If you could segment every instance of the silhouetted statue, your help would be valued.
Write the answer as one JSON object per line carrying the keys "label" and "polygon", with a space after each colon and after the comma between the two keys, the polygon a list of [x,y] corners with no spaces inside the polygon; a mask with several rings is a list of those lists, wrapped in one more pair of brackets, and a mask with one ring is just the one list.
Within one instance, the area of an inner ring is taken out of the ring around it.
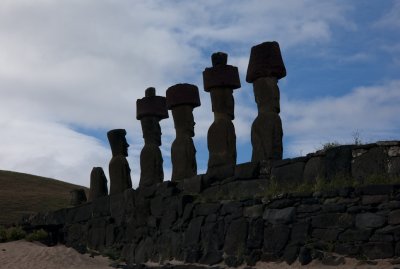
{"label": "silhouetted statue", "polygon": [[166,99],[167,98],[155,95],[155,88],[150,88],[146,89],[144,98],[137,100],[137,119],[141,121],[143,136],[145,144],[140,155],[140,160],[141,172],[139,186],[151,186],[151,185],[163,182],[164,177],[163,168],[163,158],[159,146],[161,146],[161,129],[159,123],[159,121],[168,117],[168,112],[166,106]]}
{"label": "silhouetted statue", "polygon": [[282,141],[283,133],[281,119],[279,115],[280,111],[280,94],[278,86],[278,80],[286,76],[286,70],[282,58],[278,42],[266,42],[252,47],[247,73],[246,81],[253,84],[253,88],[258,109],[258,115],[252,124],[251,135],[251,139],[253,148],[252,157],[252,161],[268,161],[281,160],[283,151]]}
{"label": "silhouetted statue", "polygon": [[103,170],[101,167],[93,167],[93,168],[90,175],[90,186],[89,197],[89,201],[93,201],[97,198],[108,195],[107,180],[107,179]]}
{"label": "silhouetted statue", "polygon": [[85,189],[75,189],[70,191],[71,198],[70,203],[73,206],[77,206],[86,202],[87,200],[86,194],[84,190]]}
{"label": "silhouetted statue", "polygon": [[209,153],[208,170],[221,166],[228,165],[232,165],[232,170],[236,163],[236,159],[237,155],[236,150],[236,140],[235,129],[232,121],[234,118],[234,105],[233,90],[241,87],[237,66],[235,67],[227,64],[227,54],[222,52],[217,52],[212,55],[212,63],[213,67],[205,69],[203,73],[204,90],[211,93],[212,110],[214,113],[214,121],[208,131],[207,140]]}
{"label": "silhouetted statue", "polygon": [[173,111],[172,112],[176,134],[176,138],[172,144],[171,150],[172,170],[172,181],[177,181],[197,175],[196,151],[192,137],[194,137],[194,126],[195,124],[193,114],[194,107],[200,106],[200,100],[197,86],[189,84],[177,84],[167,89],[166,94],[166,98],[167,108]]}
{"label": "silhouetted statue", "polygon": [[107,133],[108,138],[111,148],[113,156],[109,164],[110,186],[110,195],[117,194],[123,192],[127,189],[132,188],[131,176],[130,175],[131,170],[129,166],[128,162],[126,158],[128,155],[128,149],[129,145],[126,140],[126,133],[125,129],[114,129]]}

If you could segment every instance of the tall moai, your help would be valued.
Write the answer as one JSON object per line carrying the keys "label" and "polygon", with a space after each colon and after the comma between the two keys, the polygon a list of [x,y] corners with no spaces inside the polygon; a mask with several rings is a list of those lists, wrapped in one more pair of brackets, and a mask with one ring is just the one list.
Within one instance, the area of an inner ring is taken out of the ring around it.
{"label": "tall moai", "polygon": [[111,147],[112,153],[112,158],[109,164],[110,188],[110,195],[117,194],[123,192],[127,189],[132,188],[131,176],[130,175],[131,170],[129,166],[128,162],[126,158],[128,155],[128,149],[129,145],[126,140],[126,129],[113,129],[115,130],[110,130],[107,134],[109,142]]}
{"label": "tall moai", "polygon": [[252,162],[263,161],[268,161],[281,160],[283,151],[282,141],[283,133],[281,119],[279,115],[280,111],[280,94],[278,84],[278,80],[286,76],[286,71],[281,54],[279,43],[275,42],[266,42],[252,47],[247,72],[246,81],[253,84],[253,89],[258,109],[258,114],[252,125],[251,132],[251,140],[253,149],[252,154]]}
{"label": "tall moai", "polygon": [[172,111],[173,119],[176,132],[176,138],[172,144],[171,150],[172,170],[172,181],[179,181],[185,178],[191,177],[197,175],[196,151],[192,137],[194,137],[194,128],[195,124],[193,114],[193,109],[201,105],[197,86],[190,84],[176,84],[176,85],[169,87],[166,92],[166,100],[167,108]]}
{"label": "tall moai", "polygon": [[102,197],[108,195],[107,180],[107,179],[103,170],[101,167],[93,167],[93,168],[90,175],[90,184],[89,197],[88,201],[92,201],[100,197]]}
{"label": "tall moai", "polygon": [[156,96],[155,88],[151,87],[145,90],[145,97],[137,100],[136,106],[137,108],[137,119],[141,121],[143,136],[145,144],[140,155],[140,164],[141,170],[139,186],[149,186],[163,182],[164,177],[163,168],[163,160],[160,148],[161,144],[161,128],[159,124],[160,120],[168,118],[168,111],[166,105],[166,98],[161,96]]}
{"label": "tall moai", "polygon": [[209,154],[208,167],[208,171],[218,167],[230,165],[234,167],[236,163],[237,154],[236,149],[236,138],[235,129],[232,121],[234,118],[234,105],[233,90],[241,87],[238,70],[236,66],[227,65],[228,54],[221,52],[213,53],[211,58],[213,67],[207,68],[203,71],[203,79],[205,91],[210,93],[211,96],[212,110],[214,114],[214,121],[208,130],[207,139]]}

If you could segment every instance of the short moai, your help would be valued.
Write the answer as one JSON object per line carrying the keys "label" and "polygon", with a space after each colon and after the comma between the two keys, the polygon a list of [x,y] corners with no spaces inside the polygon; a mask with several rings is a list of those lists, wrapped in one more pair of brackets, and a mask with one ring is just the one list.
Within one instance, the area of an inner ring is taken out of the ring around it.
{"label": "short moai", "polygon": [[233,90],[237,89],[241,87],[238,70],[236,66],[227,65],[228,54],[222,52],[212,53],[212,67],[206,68],[203,72],[203,79],[205,91],[210,92],[212,105],[212,110],[214,114],[214,121],[208,130],[207,141],[209,153],[208,168],[208,172],[213,169],[223,166],[232,166],[232,170],[236,163],[237,156],[236,147],[236,138],[235,129],[232,121],[234,118],[234,105]]}
{"label": "short moai", "polygon": [[89,197],[88,201],[92,201],[100,197],[102,197],[108,195],[107,180],[107,179],[103,170],[102,167],[93,167],[93,168],[90,175],[90,186]]}
{"label": "short moai", "polygon": [[128,149],[129,145],[126,140],[126,129],[114,129],[107,133],[108,138],[111,148],[113,157],[110,161],[109,166],[110,188],[110,195],[117,194],[123,192],[127,189],[132,188],[131,176],[130,175],[131,170],[129,166],[128,162],[126,158],[128,155]]}
{"label": "short moai", "polygon": [[191,177],[197,175],[196,151],[192,137],[194,137],[194,128],[195,124],[193,114],[193,108],[200,106],[200,100],[197,86],[190,84],[177,84],[167,89],[166,94],[166,100],[167,108],[172,111],[173,119],[176,132],[176,138],[172,144],[171,150],[172,170],[172,181],[181,181],[182,179]]}
{"label": "short moai", "polygon": [[258,109],[258,114],[252,125],[251,132],[251,140],[253,149],[252,154],[252,162],[281,160],[283,151],[282,141],[283,133],[281,119],[279,115],[280,111],[280,94],[278,84],[278,80],[286,76],[286,71],[281,54],[279,43],[275,42],[266,42],[252,47],[250,57],[247,73],[246,81],[253,84],[253,89]]}
{"label": "short moai", "polygon": [[163,119],[168,118],[168,111],[166,105],[166,98],[161,96],[156,96],[155,88],[151,87],[145,90],[145,97],[137,100],[136,106],[137,108],[137,119],[141,121],[143,136],[145,144],[140,155],[140,164],[141,170],[139,186],[149,186],[163,182],[164,177],[163,168],[163,160],[160,148],[161,144],[161,128],[159,122]]}
{"label": "short moai", "polygon": [[86,194],[84,189],[74,189],[70,191],[71,200],[70,201],[70,205],[75,206],[81,205],[82,204],[88,201],[87,200]]}

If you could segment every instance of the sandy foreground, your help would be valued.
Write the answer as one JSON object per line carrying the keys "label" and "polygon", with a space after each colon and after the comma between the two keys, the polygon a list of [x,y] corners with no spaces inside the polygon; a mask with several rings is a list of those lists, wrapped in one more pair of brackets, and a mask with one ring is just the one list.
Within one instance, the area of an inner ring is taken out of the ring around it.
{"label": "sandy foreground", "polygon": [[[99,256],[92,257],[88,254],[83,255],[78,253],[74,249],[59,245],[52,247],[48,247],[42,244],[35,242],[29,242],[22,240],[18,241],[10,242],[0,244],[0,268],[3,269],[87,269],[111,269],[110,264],[113,262],[107,258]],[[321,264],[321,262],[315,260],[310,264],[306,266],[301,266],[297,261],[290,266],[285,263],[257,263],[256,268],[265,269],[291,269],[296,268],[300,269],[311,268],[330,268],[351,269],[355,268],[366,269],[387,269],[400,268],[400,265],[392,265],[389,261],[383,260],[378,261],[376,265],[371,265],[352,259],[347,258],[344,265],[336,266],[330,266]],[[173,264],[180,264],[177,262],[170,262]],[[149,263],[149,266],[156,265]],[[244,269],[244,266],[239,267]]]}

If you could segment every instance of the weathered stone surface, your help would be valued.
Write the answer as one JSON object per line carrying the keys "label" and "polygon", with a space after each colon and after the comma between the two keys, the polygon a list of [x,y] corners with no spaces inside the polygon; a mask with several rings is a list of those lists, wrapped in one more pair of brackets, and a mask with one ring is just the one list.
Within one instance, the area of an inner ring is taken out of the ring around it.
{"label": "weathered stone surface", "polygon": [[95,217],[108,216],[110,213],[110,196],[105,196],[95,199],[92,203],[92,211],[93,217]]}
{"label": "weathered stone surface", "polygon": [[84,189],[73,189],[75,190],[71,190],[70,193],[71,198],[70,201],[70,205],[75,206],[81,205],[82,204],[86,202],[87,200],[86,196],[85,191]]}
{"label": "weathered stone surface", "polygon": [[391,212],[390,213],[388,216],[388,222],[391,226],[392,225],[400,224],[400,210],[395,210]]}
{"label": "weathered stone surface", "polygon": [[346,242],[366,241],[368,241],[372,231],[371,229],[349,229],[340,234],[339,237],[339,241]]}
{"label": "weathered stone surface", "polygon": [[283,151],[282,140],[283,135],[282,124],[279,114],[280,110],[280,106],[279,102],[280,96],[276,78],[258,78],[253,84],[253,88],[258,109],[258,114],[252,125],[251,132],[251,140],[253,149],[252,154],[252,162],[257,162],[265,160],[281,160]]}
{"label": "weathered stone surface", "polygon": [[364,154],[354,159],[353,159],[351,167],[352,173],[352,177],[361,180],[374,175],[382,175],[386,173],[387,154],[385,153],[383,148],[379,147],[376,147],[369,150]]}
{"label": "weathered stone surface", "polygon": [[325,204],[327,205],[323,205],[322,210],[322,211],[327,212],[345,212],[347,208],[345,205],[341,204]]}
{"label": "weathered stone surface", "polygon": [[369,213],[361,213],[356,215],[355,222],[356,227],[361,228],[378,228],[383,226],[386,222],[386,217],[378,215],[379,214]]}
{"label": "weathered stone surface", "polygon": [[202,204],[198,204],[195,209],[195,215],[198,216],[205,216],[216,213],[219,209],[220,208],[220,204],[218,203],[200,203]]}
{"label": "weathered stone surface", "polygon": [[312,230],[312,237],[326,241],[328,241],[332,242],[337,240],[338,236],[342,230],[343,229],[317,229],[319,228]]}
{"label": "weathered stone surface", "polygon": [[107,179],[102,168],[100,167],[94,167],[91,172],[90,177],[90,184],[89,199],[87,200],[92,201],[100,197],[106,196],[108,193],[107,183]]}
{"label": "weathered stone surface", "polygon": [[236,165],[234,174],[235,178],[240,179],[254,179],[258,178],[260,170],[260,166],[258,162],[247,162],[249,163],[244,163]]}
{"label": "weathered stone surface", "polygon": [[108,131],[107,135],[110,145],[112,152],[112,158],[109,163],[110,187],[110,195],[112,195],[120,193],[127,189],[132,188],[132,184],[130,174],[131,170],[129,166],[128,162],[126,158],[128,155],[128,149],[129,145],[126,140],[126,131],[123,129],[116,129]]}
{"label": "weathered stone surface", "polygon": [[285,224],[289,223],[293,221],[296,213],[296,208],[294,207],[287,207],[289,208],[279,209],[268,209],[270,208],[265,209],[263,217],[266,221],[272,224]]}
{"label": "weathered stone surface", "polygon": [[309,248],[305,247],[303,247],[300,249],[299,256],[299,260],[300,264],[304,266],[305,265],[309,264],[312,260],[311,252]]}
{"label": "weathered stone surface", "polygon": [[319,211],[321,208],[321,206],[317,204],[309,204],[311,205],[305,204],[305,205],[303,204],[297,207],[297,213],[310,213]]}
{"label": "weathered stone surface", "polygon": [[293,243],[300,244],[304,244],[307,240],[309,234],[310,224],[309,222],[299,222],[293,224],[290,238],[290,241],[293,245]]}
{"label": "weathered stone surface", "polygon": [[370,259],[382,259],[389,258],[393,257],[394,253],[394,251],[392,243],[386,242],[370,242],[362,245],[362,251],[365,256]]}
{"label": "weathered stone surface", "polygon": [[230,225],[227,231],[225,240],[224,249],[225,253],[229,255],[237,255],[239,251],[243,251],[246,245],[247,234],[248,230],[248,226],[247,221],[243,218],[239,218],[241,219],[234,220]]}
{"label": "weathered stone surface", "polygon": [[263,236],[261,236],[264,232],[264,222],[262,218],[256,218],[251,220],[249,224],[249,228],[247,240],[247,248],[254,249],[258,249],[262,247],[263,241]]}
{"label": "weathered stone surface", "polygon": [[342,255],[354,255],[358,254],[360,250],[360,246],[359,244],[347,243],[339,243],[335,244],[335,252]]}
{"label": "weathered stone surface", "polygon": [[325,159],[322,157],[313,157],[309,159],[305,165],[303,175],[303,180],[306,182],[316,182],[317,178],[318,178],[322,179],[326,177],[326,168]]}
{"label": "weathered stone surface", "polygon": [[303,177],[303,172],[305,163],[303,162],[294,162],[296,163],[291,163],[287,165],[278,167],[273,167],[271,172],[271,176],[275,178],[279,184],[292,184],[300,181]]}
{"label": "weathered stone surface", "polygon": [[312,218],[312,225],[313,227],[322,228],[347,228],[353,225],[354,219],[350,214],[344,213],[326,213],[328,214],[324,214],[316,216]]}
{"label": "weathered stone surface", "polygon": [[280,255],[281,253],[284,249],[288,241],[290,234],[290,229],[288,226],[282,225],[277,225],[279,226],[267,227],[264,230],[264,252],[266,252],[275,255]]}
{"label": "weathered stone surface", "polygon": [[204,218],[203,216],[193,218],[188,227],[188,228],[185,233],[184,238],[184,247],[192,249],[196,247],[199,241],[200,237],[200,233],[202,224],[203,224]]}
{"label": "weathered stone surface", "polygon": [[260,204],[261,205],[256,205],[248,207],[245,207],[243,210],[243,216],[253,218],[261,217],[263,214],[264,210],[264,206]]}
{"label": "weathered stone surface", "polygon": [[365,205],[374,205],[383,203],[388,202],[389,198],[388,195],[365,195],[363,196],[362,197],[362,204]]}
{"label": "weathered stone surface", "polygon": [[[226,65],[227,59],[227,54],[223,53],[214,53],[212,58],[224,58],[224,61],[213,61],[213,67],[207,68],[203,73],[203,77],[205,90],[210,92],[211,97],[212,109],[214,113],[214,121],[208,130],[207,139],[207,143],[209,154],[208,169],[226,165],[231,165],[234,167],[236,164],[236,138],[235,129],[232,121],[234,118],[234,108],[233,89],[240,87],[238,72],[236,67]],[[228,70],[234,70],[234,72],[224,72]]]}
{"label": "weathered stone surface", "polygon": [[284,199],[279,199],[275,200],[268,204],[268,208],[275,209],[280,209],[292,206],[294,203],[295,202],[291,199],[290,199],[282,198]]}
{"label": "weathered stone surface", "polygon": [[369,239],[369,241],[374,242],[392,242],[394,239],[393,235],[387,234],[374,233]]}
{"label": "weathered stone surface", "polygon": [[168,113],[166,105],[166,97],[156,96],[154,88],[148,88],[145,92],[145,97],[137,100],[137,119],[141,121],[143,136],[145,144],[141,152],[140,157],[141,174],[140,179],[139,186],[150,186],[162,182],[164,178],[163,169],[163,158],[159,146],[161,146],[161,129],[159,123],[159,121],[168,117]]}
{"label": "weathered stone surface", "polygon": [[388,195],[392,193],[394,189],[392,185],[381,184],[381,185],[374,184],[372,185],[362,186],[357,188],[356,191],[359,193],[366,195]]}
{"label": "weathered stone surface", "polygon": [[189,193],[198,194],[203,190],[203,181],[202,183],[203,176],[201,175],[196,175],[196,176],[184,179],[184,191]]}
{"label": "weathered stone surface", "polygon": [[285,250],[283,254],[282,258],[286,263],[290,265],[296,261],[299,251],[299,247],[296,245],[288,245],[285,249]]}
{"label": "weathered stone surface", "polygon": [[227,256],[224,261],[227,266],[231,268],[235,268],[239,266],[243,263],[243,259],[241,257],[239,258],[235,256]]}
{"label": "weathered stone surface", "polygon": [[329,179],[336,177],[347,177],[351,175],[351,168],[352,150],[352,146],[337,146],[339,147],[332,148],[327,150],[325,159],[326,163],[326,167],[327,177]]}
{"label": "weathered stone surface", "polygon": [[393,177],[395,177],[400,176],[400,157],[391,157],[388,164],[388,174]]}
{"label": "weathered stone surface", "polygon": [[195,85],[187,84],[177,84],[167,89],[166,96],[166,101],[168,109],[172,110],[173,120],[174,118],[174,124],[176,131],[176,138],[172,144],[171,151],[171,159],[173,168],[172,173],[172,181],[179,181],[185,178],[193,177],[197,174],[196,151],[192,138],[194,135],[194,126],[195,124],[193,116],[193,108],[201,105],[198,90],[198,89]]}

